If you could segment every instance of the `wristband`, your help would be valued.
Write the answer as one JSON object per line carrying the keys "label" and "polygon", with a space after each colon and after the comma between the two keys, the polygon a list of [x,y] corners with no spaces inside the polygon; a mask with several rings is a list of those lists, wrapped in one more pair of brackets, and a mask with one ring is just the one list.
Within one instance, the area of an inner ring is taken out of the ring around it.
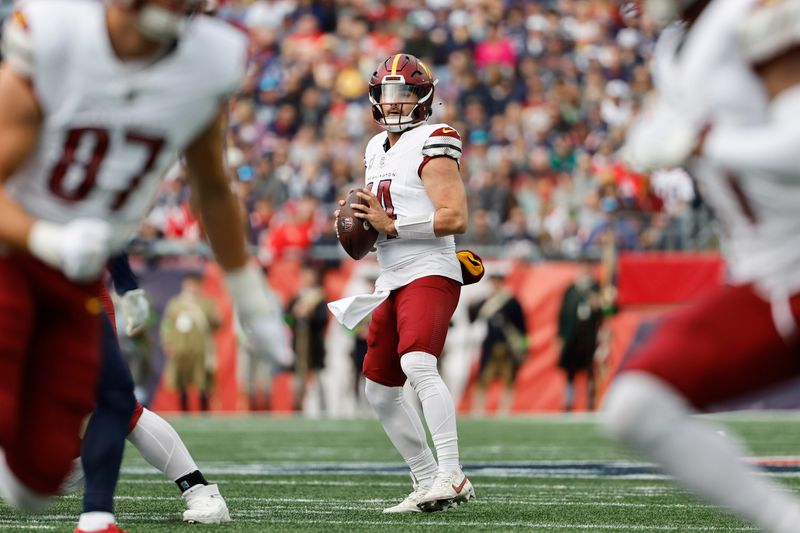
{"label": "wristband", "polygon": [[425,215],[420,215],[404,217],[399,217],[395,222],[395,227],[398,237],[402,239],[433,239],[437,238],[434,231],[434,223],[435,213]]}
{"label": "wristband", "polygon": [[62,265],[62,260],[60,252],[60,246],[62,230],[60,226],[56,224],[42,220],[37,220],[31,228],[28,237],[27,246],[30,253],[35,257],[44,263],[56,269],[60,269]]}

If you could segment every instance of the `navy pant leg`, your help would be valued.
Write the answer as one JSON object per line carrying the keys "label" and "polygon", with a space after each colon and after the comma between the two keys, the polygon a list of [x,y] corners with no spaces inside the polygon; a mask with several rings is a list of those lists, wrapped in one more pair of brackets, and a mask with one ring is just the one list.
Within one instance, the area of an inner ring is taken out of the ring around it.
{"label": "navy pant leg", "polygon": [[113,498],[121,464],[126,436],[135,404],[134,385],[130,371],[122,355],[114,329],[108,317],[104,314],[102,318],[102,351],[101,374],[97,394],[97,403],[91,417],[82,443],[81,456],[85,477],[85,490],[83,504],[83,512],[113,512]]}

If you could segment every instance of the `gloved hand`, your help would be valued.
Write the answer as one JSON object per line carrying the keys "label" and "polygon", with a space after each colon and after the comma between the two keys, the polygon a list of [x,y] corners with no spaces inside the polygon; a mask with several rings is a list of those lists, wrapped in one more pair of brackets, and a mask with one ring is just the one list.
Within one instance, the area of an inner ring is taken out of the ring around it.
{"label": "gloved hand", "polygon": [[280,314],[257,314],[246,319],[242,318],[242,326],[247,336],[248,345],[254,354],[268,361],[272,361],[282,367],[290,367],[294,362],[294,354],[289,345],[289,341],[286,331],[286,326]]}
{"label": "gloved hand", "polygon": [[293,363],[294,355],[290,347],[285,325],[283,321],[279,302],[267,284],[262,273],[254,265],[248,265],[239,270],[225,273],[226,281],[241,323],[247,337],[248,343],[255,354],[282,366],[289,366]]}
{"label": "gloved hand", "polygon": [[130,337],[135,335],[143,329],[150,315],[150,304],[143,289],[136,289],[126,292],[121,298],[121,308],[126,320],[125,333]]}
{"label": "gloved hand", "polygon": [[645,172],[682,166],[694,154],[702,137],[705,125],[663,102],[656,102],[641,115],[628,130],[625,144],[620,152],[621,158],[636,171]]}
{"label": "gloved hand", "polygon": [[61,225],[38,219],[32,228],[28,240],[29,251],[36,257],[50,266],[62,271],[66,277],[73,281],[80,282],[92,281],[98,278],[103,270],[110,253],[110,244],[112,233],[111,226],[103,220],[84,218]]}

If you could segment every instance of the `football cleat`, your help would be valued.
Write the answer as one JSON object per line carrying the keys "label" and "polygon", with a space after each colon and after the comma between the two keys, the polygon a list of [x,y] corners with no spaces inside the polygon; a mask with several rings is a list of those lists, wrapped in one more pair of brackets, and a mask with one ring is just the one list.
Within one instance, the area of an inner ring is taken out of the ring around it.
{"label": "football cleat", "polygon": [[[119,529],[115,523],[110,523],[106,528],[102,530],[92,531],[91,533],[127,533],[125,530]],[[89,533],[88,531],[82,529],[76,528],[73,533]]]}
{"label": "football cleat", "polygon": [[430,484],[424,485],[424,486],[417,483],[412,473],[413,491],[403,500],[396,505],[383,510],[383,513],[398,513],[421,512],[421,510],[418,506],[422,499],[427,493],[430,488]]}
{"label": "football cleat", "polygon": [[219,492],[218,485],[214,484],[212,485],[196,485],[185,491],[182,495],[186,503],[187,509],[183,514],[183,521],[191,523],[216,524],[232,521],[225,501]]}
{"label": "football cleat", "polygon": [[474,487],[465,475],[460,468],[447,472],[439,472],[436,477],[431,487],[428,491],[422,498],[418,505],[421,510],[426,512],[445,511],[475,498],[475,494]]}

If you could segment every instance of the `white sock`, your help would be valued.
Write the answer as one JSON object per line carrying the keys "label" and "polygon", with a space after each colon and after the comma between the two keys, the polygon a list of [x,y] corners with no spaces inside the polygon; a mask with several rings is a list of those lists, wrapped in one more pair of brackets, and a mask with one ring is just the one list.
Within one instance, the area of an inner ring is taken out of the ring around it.
{"label": "white sock", "polygon": [[111,524],[115,523],[114,515],[107,512],[87,512],[80,515],[79,521],[77,529],[88,532],[97,531],[101,531],[107,528]]}
{"label": "white sock", "polygon": [[800,503],[741,459],[744,451],[712,425],[693,418],[690,407],[682,397],[666,383],[647,374],[630,372],[618,378],[610,391],[603,410],[605,428],[612,436],[637,449],[674,477],[676,481],[713,504],[726,508],[769,532],[778,533],[796,532],[800,519]]}
{"label": "white sock", "polygon": [[432,437],[437,456],[440,471],[450,471],[460,468],[456,422],[455,408],[452,396],[438,372],[437,365],[437,357],[423,352],[408,352],[401,357],[401,366],[422,405],[424,416]]}
{"label": "white sock", "polygon": [[173,481],[199,469],[180,437],[171,425],[158,415],[145,408],[134,429],[127,438],[137,449],[145,460]]}
{"label": "white sock", "polygon": [[388,437],[408,465],[417,482],[423,486],[431,484],[439,468],[428,445],[425,431],[417,411],[403,398],[403,387],[387,387],[366,378],[365,391],[365,397],[377,415]]}

